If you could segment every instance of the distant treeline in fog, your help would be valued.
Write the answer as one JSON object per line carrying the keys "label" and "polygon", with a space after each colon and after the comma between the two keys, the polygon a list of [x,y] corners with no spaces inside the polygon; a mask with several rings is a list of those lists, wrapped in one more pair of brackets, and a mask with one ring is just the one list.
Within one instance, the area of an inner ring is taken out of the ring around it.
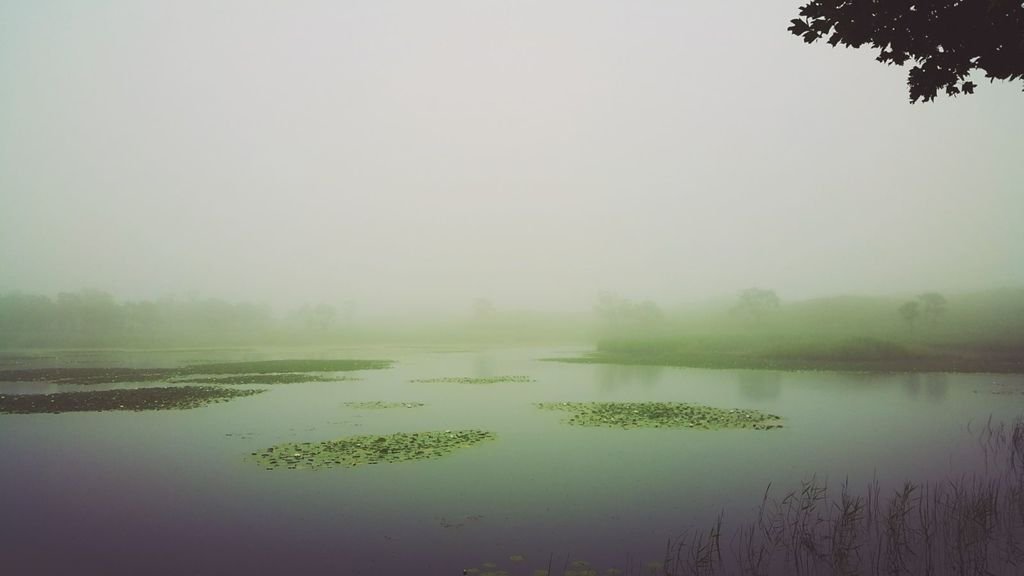
{"label": "distant treeline in fog", "polygon": [[787,302],[769,289],[745,289],[730,302],[685,310],[664,317],[622,299],[608,298],[596,309],[604,319],[596,353],[577,361],[719,368],[823,369],[895,371],[1024,372],[1024,288],[947,295],[933,291],[903,296],[846,296]]}
{"label": "distant treeline in fog", "polygon": [[289,341],[303,334],[335,334],[345,324],[351,324],[351,307],[322,304],[301,306],[282,315],[275,315],[269,306],[250,303],[233,303],[218,299],[189,296],[137,301],[118,301],[111,294],[92,290],[59,293],[56,297],[35,294],[13,293],[0,295],[0,347],[34,347],[67,346],[75,347],[249,344],[267,342]]}
{"label": "distant treeline in fog", "polygon": [[507,310],[483,298],[466,303],[465,312],[444,317],[361,317],[353,303],[306,305],[278,314],[268,306],[194,297],[171,297],[154,300],[120,301],[105,292],[81,291],[50,296],[18,293],[0,294],[0,348],[62,347],[150,347],[340,343],[456,344],[525,343],[596,343],[606,356],[629,362],[716,365],[736,361],[739,367],[757,358],[789,358],[820,358],[827,364],[830,358],[917,356],[953,346],[961,356],[976,348],[988,354],[1002,350],[1001,356],[1024,353],[1024,289],[1014,288],[964,294],[921,293],[902,296],[847,296],[791,301],[771,290],[751,288],[701,305],[666,306],[646,300],[634,300],[612,293],[600,293],[580,314]]}
{"label": "distant treeline in fog", "polygon": [[120,301],[110,294],[92,289],[49,296],[20,293],[0,294],[0,348],[69,347],[185,347],[200,346],[386,343],[418,344],[492,342],[581,342],[590,333],[589,316],[548,314],[514,311],[496,311],[488,301],[482,300],[467,303],[466,313],[450,319],[416,320],[392,317],[356,319],[353,303],[306,305],[276,314],[269,306],[250,303],[233,303],[218,299],[189,296],[137,301]]}

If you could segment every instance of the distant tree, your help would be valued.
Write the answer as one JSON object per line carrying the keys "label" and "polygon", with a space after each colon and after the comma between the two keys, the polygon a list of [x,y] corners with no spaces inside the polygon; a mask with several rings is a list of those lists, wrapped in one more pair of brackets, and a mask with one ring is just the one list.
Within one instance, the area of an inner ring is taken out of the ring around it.
{"label": "distant tree", "polygon": [[485,321],[491,319],[495,316],[496,312],[495,306],[491,300],[484,298],[476,298],[473,302],[472,310],[474,319],[481,321]]}
{"label": "distant tree", "polygon": [[908,301],[901,305],[898,310],[900,315],[907,323],[912,330],[916,321],[921,314],[919,301]]}
{"label": "distant tree", "polygon": [[631,315],[635,322],[643,324],[653,324],[663,320],[664,314],[660,307],[654,302],[649,300],[645,300],[633,306]]}
{"label": "distant tree", "polygon": [[311,306],[306,304],[291,313],[292,320],[297,326],[301,326],[306,330],[315,330],[326,331],[334,327],[338,317],[338,312],[336,308],[328,304],[321,303],[315,306]]}
{"label": "distant tree", "polygon": [[609,292],[603,292],[598,295],[597,301],[594,306],[594,311],[597,316],[613,327],[621,325],[628,314],[628,310],[630,305],[629,301],[617,294]]}
{"label": "distant tree", "polygon": [[649,327],[661,321],[664,315],[661,309],[654,302],[647,300],[639,303],[635,303],[617,294],[603,291],[599,296],[594,308],[595,314],[603,320],[612,328],[640,328]]}
{"label": "distant tree", "polygon": [[793,19],[788,30],[810,44],[826,37],[829,44],[858,48],[867,44],[879,51],[876,61],[901,66],[911,60],[914,64],[908,76],[910,102],[932,101],[940,90],[950,96],[973,93],[977,84],[965,80],[974,69],[982,70],[990,80],[1014,81],[1024,76],[1024,4],[1018,0],[930,0],[926,2],[869,0],[813,0],[800,7],[799,18]]}
{"label": "distant tree", "polygon": [[311,316],[313,324],[317,329],[325,331],[331,329],[336,323],[338,315],[336,308],[328,304],[321,303],[314,307],[311,312]]}
{"label": "distant tree", "polygon": [[760,322],[769,311],[780,306],[780,300],[774,290],[755,288],[750,288],[742,291],[739,295],[738,303],[733,307],[733,312],[753,320]]}
{"label": "distant tree", "polygon": [[928,292],[917,296],[922,305],[922,315],[934,324],[945,312],[947,302],[944,296],[936,292]]}

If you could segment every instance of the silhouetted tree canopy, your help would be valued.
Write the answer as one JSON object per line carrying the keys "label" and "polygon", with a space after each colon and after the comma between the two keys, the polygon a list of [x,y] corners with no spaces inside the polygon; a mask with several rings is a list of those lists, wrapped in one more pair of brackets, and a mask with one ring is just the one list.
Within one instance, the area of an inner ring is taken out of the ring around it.
{"label": "silhouetted tree canopy", "polygon": [[908,75],[910,102],[932,101],[941,89],[951,96],[973,93],[976,85],[964,79],[975,69],[982,70],[990,80],[1014,80],[1024,77],[1024,5],[1018,0],[813,0],[799,9],[801,18],[793,19],[789,30],[809,44],[826,37],[829,44],[858,48],[867,44],[880,51],[877,60],[883,63],[901,65],[909,61],[915,62]]}

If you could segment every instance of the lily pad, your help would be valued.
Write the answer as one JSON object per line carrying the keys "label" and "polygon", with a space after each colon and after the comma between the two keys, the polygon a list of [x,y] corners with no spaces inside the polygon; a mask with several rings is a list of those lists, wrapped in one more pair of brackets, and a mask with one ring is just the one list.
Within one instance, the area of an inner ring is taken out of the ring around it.
{"label": "lily pad", "polygon": [[253,459],[266,469],[308,469],[315,470],[340,466],[355,466],[429,459],[441,457],[496,437],[492,432],[473,430],[414,432],[377,436],[373,435],[355,436],[317,443],[283,443],[252,453]]}
{"label": "lily pad", "polygon": [[601,426],[625,429],[640,428],[682,428],[705,429],[738,428],[767,429],[782,427],[779,416],[748,409],[724,409],[687,403],[659,402],[632,403],[628,402],[560,402],[536,404],[540,409],[567,411],[570,415],[566,421],[570,424],[580,426]]}

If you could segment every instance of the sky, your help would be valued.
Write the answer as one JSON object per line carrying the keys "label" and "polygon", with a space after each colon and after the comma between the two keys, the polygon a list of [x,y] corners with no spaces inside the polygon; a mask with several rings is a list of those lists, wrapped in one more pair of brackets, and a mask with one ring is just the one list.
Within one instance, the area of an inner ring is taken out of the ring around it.
{"label": "sky", "polygon": [[362,309],[388,313],[467,310],[475,298],[488,298],[500,309],[585,310],[603,290],[667,305],[722,296],[753,286],[775,289],[784,300],[830,295],[972,290],[1024,284],[1024,163],[1020,158],[1024,119],[1022,85],[981,82],[974,96],[910,105],[904,68],[879,65],[870,51],[806,45],[786,30],[799,1],[716,2],[571,0],[117,1],[0,0],[0,291],[55,293],[90,288],[134,300],[186,293],[286,307],[318,302],[354,302]]}

